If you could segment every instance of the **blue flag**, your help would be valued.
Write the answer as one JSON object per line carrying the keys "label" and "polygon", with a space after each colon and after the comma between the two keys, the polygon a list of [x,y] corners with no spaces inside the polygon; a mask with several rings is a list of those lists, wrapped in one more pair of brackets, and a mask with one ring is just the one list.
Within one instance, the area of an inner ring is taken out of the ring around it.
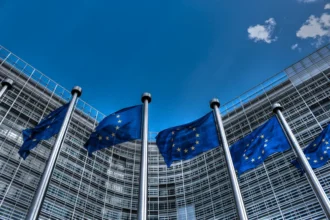
{"label": "blue flag", "polygon": [[187,124],[166,129],[162,131],[158,134],[156,138],[156,142],[160,152],[164,158],[164,160],[168,167],[170,167],[172,162],[173,161],[190,159],[202,153],[219,146],[219,143],[217,131],[214,119],[212,112],[195,121]]}
{"label": "blue flag", "polygon": [[104,118],[99,124],[91,135],[89,139],[84,146],[88,152],[91,157],[94,151],[95,151],[114,146],[114,145],[133,140],[140,139],[141,137],[141,127],[142,109],[142,105],[137,105],[120,110]]}
{"label": "blue flag", "polygon": [[69,102],[61,107],[55,110],[45,117],[38,125],[31,129],[29,129],[23,130],[23,140],[24,142],[19,151],[19,155],[25,160],[28,155],[29,155],[30,151],[31,150],[37,146],[40,141],[49,139],[50,138],[59,132],[63,123],[65,117],[69,106]]}
{"label": "blue flag", "polygon": [[[330,157],[330,125],[328,125],[320,134],[317,138],[306,147],[303,152],[304,152],[307,159],[308,160],[310,165],[313,169],[318,168],[326,164]],[[292,161],[292,164],[296,166],[298,170],[299,170],[303,173],[304,172],[302,168],[297,160],[293,160],[295,161]]]}
{"label": "blue flag", "polygon": [[278,152],[283,152],[290,149],[290,145],[275,115],[264,124],[253,131],[248,135],[238,141],[231,146],[230,150],[234,166],[239,175],[249,170],[254,168],[263,163],[266,158],[272,154]]}

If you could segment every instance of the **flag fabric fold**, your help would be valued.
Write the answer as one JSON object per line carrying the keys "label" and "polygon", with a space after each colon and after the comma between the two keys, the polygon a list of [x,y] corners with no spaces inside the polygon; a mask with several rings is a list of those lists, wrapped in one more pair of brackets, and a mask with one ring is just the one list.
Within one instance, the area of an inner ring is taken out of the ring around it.
{"label": "flag fabric fold", "polygon": [[122,109],[104,118],[99,124],[94,131],[90,136],[89,140],[85,143],[84,147],[88,152],[91,157],[92,153],[98,150],[114,146],[114,145],[129,141],[135,140],[141,138],[141,132],[142,110],[142,105],[134,106]]}
{"label": "flag fabric fold", "polygon": [[213,113],[211,112],[204,116],[199,119],[187,124],[174,127],[166,129],[160,132],[156,137],[156,143],[158,147],[160,152],[164,158],[164,160],[168,167],[170,167],[173,161],[184,160],[190,159],[202,153],[219,146],[219,142],[217,130],[214,119]]}
{"label": "flag fabric fold", "polygon": [[272,118],[249,134],[238,141],[231,146],[230,150],[234,165],[234,166],[239,176],[240,175],[245,172],[256,167],[264,162],[267,158],[269,156],[277,152],[283,152],[290,149],[290,145],[281,126],[277,119],[275,115]]}
{"label": "flag fabric fold", "polygon": [[[309,162],[310,166],[314,169],[318,168],[326,164],[330,157],[330,125],[327,125],[324,130],[320,133],[318,137],[314,138],[316,139],[310,143],[303,151],[306,157]],[[303,172],[302,168],[297,160],[293,160],[292,163],[299,171]]]}
{"label": "flag fabric fold", "polygon": [[40,141],[45,140],[46,140],[59,133],[68,109],[70,103],[68,103],[58,108],[45,117],[38,125],[33,128],[23,130],[23,144],[18,152],[21,157],[25,160],[26,158],[29,154],[31,150],[37,146]]}

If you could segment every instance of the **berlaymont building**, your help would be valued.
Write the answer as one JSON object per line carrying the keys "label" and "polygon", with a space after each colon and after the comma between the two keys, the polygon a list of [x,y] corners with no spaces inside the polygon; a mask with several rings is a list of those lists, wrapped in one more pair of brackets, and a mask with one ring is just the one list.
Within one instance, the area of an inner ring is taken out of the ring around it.
{"label": "berlaymont building", "polygon": [[[140,155],[141,141],[129,142],[96,152],[92,158],[88,157],[87,153],[83,146],[92,131],[106,115],[79,99],[63,143],[40,214],[40,219],[136,219],[138,202]],[[56,137],[41,142],[25,161],[17,155],[22,142],[22,129],[33,127],[47,114],[70,100],[71,96],[70,92],[6,49],[0,46],[0,79],[2,83],[7,77],[14,81],[12,88],[6,91],[0,100],[0,219],[24,219],[27,213],[51,149]],[[330,120],[330,45],[318,50],[228,103],[220,105],[226,134],[230,145],[249,133],[272,116],[272,103],[279,102],[284,108],[284,114],[301,146],[305,147],[317,136]],[[222,148],[220,147],[200,155],[190,160],[174,162],[168,169],[155,144],[155,132],[150,132],[148,150],[148,219],[237,219],[236,209]],[[249,219],[326,219],[323,211],[305,175],[301,176],[298,170],[289,163],[295,158],[293,151],[288,151],[272,155],[262,165],[240,176],[239,184]],[[330,163],[314,171],[328,196],[330,196]]]}

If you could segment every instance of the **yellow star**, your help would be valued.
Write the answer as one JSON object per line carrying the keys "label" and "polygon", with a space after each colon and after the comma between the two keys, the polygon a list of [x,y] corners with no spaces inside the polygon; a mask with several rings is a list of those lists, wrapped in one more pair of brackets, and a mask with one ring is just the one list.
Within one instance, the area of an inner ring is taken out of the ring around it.
{"label": "yellow star", "polygon": [[199,134],[196,134],[196,137],[199,137]]}
{"label": "yellow star", "polygon": [[177,148],[177,151],[180,152],[182,150],[179,148]]}
{"label": "yellow star", "polygon": [[310,160],[310,157],[307,157],[307,160]]}
{"label": "yellow star", "polygon": [[329,144],[329,142],[326,142],[324,143]]}
{"label": "yellow star", "polygon": [[317,163],[317,160],[314,160],[314,163]]}
{"label": "yellow star", "polygon": [[191,150],[194,150],[196,148],[193,146],[192,145]]}
{"label": "yellow star", "polygon": [[38,140],[36,139],[31,140],[34,142]]}
{"label": "yellow star", "polygon": [[318,145],[314,144],[313,147],[314,145],[314,147]]}
{"label": "yellow star", "polygon": [[115,133],[112,133],[112,137],[115,137]]}
{"label": "yellow star", "polygon": [[188,149],[185,149],[184,152],[187,153],[188,153]]}
{"label": "yellow star", "polygon": [[100,137],[97,139],[102,140],[102,136],[98,136]]}
{"label": "yellow star", "polygon": [[261,135],[260,138],[264,138],[264,135]]}
{"label": "yellow star", "polygon": [[120,115],[115,116],[118,118],[120,118]]}
{"label": "yellow star", "polygon": [[109,140],[109,138],[110,137],[106,136],[106,140]]}
{"label": "yellow star", "polygon": [[196,144],[199,144],[199,141],[196,141]]}
{"label": "yellow star", "polygon": [[49,126],[47,126],[47,129],[51,127]]}
{"label": "yellow star", "polygon": [[118,119],[118,123],[121,123],[123,121],[119,120]]}
{"label": "yellow star", "polygon": [[266,139],[265,142],[268,142],[268,139]]}
{"label": "yellow star", "polygon": [[248,157],[245,157],[246,160],[248,160]]}
{"label": "yellow star", "polygon": [[174,144],[171,146],[174,147],[176,145]]}
{"label": "yellow star", "polygon": [[119,126],[116,126],[116,130],[120,129],[119,128]]}
{"label": "yellow star", "polygon": [[326,141],[324,140],[326,139],[322,139],[322,142]]}

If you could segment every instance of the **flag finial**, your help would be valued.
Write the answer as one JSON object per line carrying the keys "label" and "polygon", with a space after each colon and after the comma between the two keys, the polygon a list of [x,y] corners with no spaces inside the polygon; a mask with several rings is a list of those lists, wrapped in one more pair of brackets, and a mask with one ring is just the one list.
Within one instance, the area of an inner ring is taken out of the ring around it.
{"label": "flag finial", "polygon": [[148,100],[148,103],[150,103],[152,99],[151,98],[151,94],[146,92],[147,93],[143,93],[141,99],[142,103],[143,102],[146,100]]}
{"label": "flag finial", "polygon": [[283,110],[283,106],[282,108],[281,104],[277,103],[274,103],[272,106],[273,112],[276,113],[276,110],[280,110],[281,112]]}
{"label": "flag finial", "polygon": [[220,107],[220,103],[219,99],[215,98],[213,98],[210,102],[210,107],[213,109],[215,105],[219,108]]}
{"label": "flag finial", "polygon": [[12,79],[8,78],[4,79],[6,80],[3,80],[1,84],[3,85],[1,86],[7,86],[8,89],[11,89],[13,85],[14,81]]}
{"label": "flag finial", "polygon": [[73,89],[71,91],[72,96],[74,93],[77,93],[77,97],[80,97],[82,93],[82,88],[78,86],[77,86],[73,87]]}

